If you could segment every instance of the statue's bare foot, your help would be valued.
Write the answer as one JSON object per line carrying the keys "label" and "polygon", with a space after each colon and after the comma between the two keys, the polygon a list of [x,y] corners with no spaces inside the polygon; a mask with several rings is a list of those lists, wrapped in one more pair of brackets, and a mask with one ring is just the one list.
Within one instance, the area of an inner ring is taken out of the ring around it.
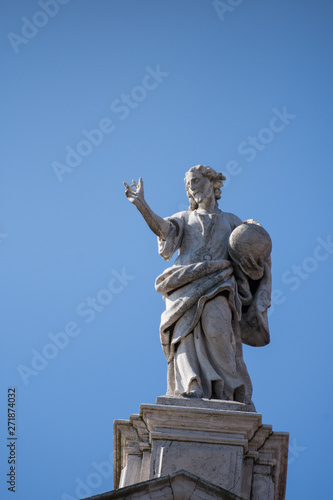
{"label": "statue's bare foot", "polygon": [[181,394],[183,397],[194,398],[202,398],[203,395],[201,390],[196,380],[194,380],[190,385],[190,390],[188,391],[186,391]]}
{"label": "statue's bare foot", "polygon": [[202,398],[202,392],[198,389],[190,391],[184,393],[185,397],[194,398]]}

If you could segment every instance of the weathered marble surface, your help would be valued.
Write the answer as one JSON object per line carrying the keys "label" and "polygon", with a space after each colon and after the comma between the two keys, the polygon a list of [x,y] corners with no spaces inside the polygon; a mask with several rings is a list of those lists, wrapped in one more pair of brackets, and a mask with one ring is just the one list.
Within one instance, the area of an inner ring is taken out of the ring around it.
{"label": "weathered marble surface", "polygon": [[252,386],[242,354],[242,343],[257,346],[269,344],[269,333],[267,319],[267,309],[270,304],[271,281],[270,264],[271,241],[265,230],[253,220],[244,223],[235,215],[221,211],[217,204],[224,179],[223,175],[206,166],[199,165],[190,169],[185,175],[185,184],[190,203],[189,210],[176,213],[171,217],[163,219],[155,214],[145,201],[142,180],[126,186],[125,194],[141,213],[150,228],[158,236],[159,254],[168,261],[178,249],[179,254],[174,264],[163,272],[156,280],[156,289],[165,298],[166,310],[162,315],[160,328],[161,342],[168,364],[168,381],[167,396],[180,396],[198,398],[228,400],[241,402],[254,409],[252,401]]}
{"label": "weathered marble surface", "polygon": [[223,402],[223,409],[165,405],[141,405],[139,415],[132,415],[129,420],[117,420],[114,424],[114,483],[116,488],[122,488],[130,485],[173,474],[180,470],[184,470],[220,487],[246,500],[283,500],[285,495],[288,449],[288,434],[273,432],[270,425],[262,425],[262,416],[257,412],[234,411],[234,402]]}
{"label": "weathered marble surface", "polygon": [[210,400],[202,398],[171,397],[167,396],[160,396],[156,398],[156,405],[163,405],[184,407],[201,408],[207,408],[220,410],[235,411],[250,411],[251,409],[244,403],[234,401],[214,400]]}

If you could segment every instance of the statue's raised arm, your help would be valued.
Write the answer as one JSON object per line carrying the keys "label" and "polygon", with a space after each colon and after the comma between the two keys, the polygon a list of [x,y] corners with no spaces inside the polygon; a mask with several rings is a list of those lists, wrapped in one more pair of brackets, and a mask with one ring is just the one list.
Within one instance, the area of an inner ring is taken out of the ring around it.
{"label": "statue's raised arm", "polygon": [[153,212],[145,200],[144,196],[144,192],[143,181],[140,177],[138,183],[133,179],[131,186],[124,182],[125,188],[125,194],[129,201],[134,204],[141,214],[145,220],[150,229],[159,237],[165,240],[170,230],[170,224]]}

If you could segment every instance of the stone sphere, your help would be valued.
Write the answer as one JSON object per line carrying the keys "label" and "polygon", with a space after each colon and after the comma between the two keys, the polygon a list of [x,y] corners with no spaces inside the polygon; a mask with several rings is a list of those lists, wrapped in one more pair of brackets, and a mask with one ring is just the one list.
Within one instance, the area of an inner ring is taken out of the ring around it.
{"label": "stone sphere", "polygon": [[249,275],[252,279],[260,279],[263,274],[263,264],[262,257],[265,261],[269,258],[272,248],[272,244],[270,236],[264,228],[255,222],[245,222],[234,229],[229,238],[229,253],[234,262],[240,265],[244,272]]}

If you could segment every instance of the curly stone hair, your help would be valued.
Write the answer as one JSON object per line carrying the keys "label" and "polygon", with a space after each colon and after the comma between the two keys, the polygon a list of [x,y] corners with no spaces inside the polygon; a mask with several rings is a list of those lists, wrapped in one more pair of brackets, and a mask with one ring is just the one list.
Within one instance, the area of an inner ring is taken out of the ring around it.
{"label": "curly stone hair", "polygon": [[221,198],[221,188],[223,185],[223,180],[226,180],[226,177],[221,173],[216,171],[209,166],[201,165],[196,166],[192,167],[186,172],[184,182],[185,180],[185,185],[188,198],[189,198],[190,204],[189,210],[192,211],[198,208],[198,205],[195,200],[190,193],[188,187],[186,178],[189,173],[194,172],[198,172],[207,178],[213,183],[215,199],[217,200]]}

